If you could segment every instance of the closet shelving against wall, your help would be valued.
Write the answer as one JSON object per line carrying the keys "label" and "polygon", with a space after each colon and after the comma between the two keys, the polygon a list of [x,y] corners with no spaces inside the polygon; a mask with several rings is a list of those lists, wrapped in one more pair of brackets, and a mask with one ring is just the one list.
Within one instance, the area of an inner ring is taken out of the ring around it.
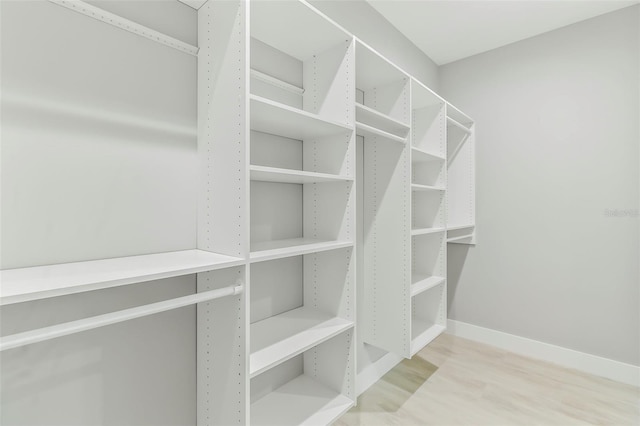
{"label": "closet shelving against wall", "polygon": [[[473,122],[415,79],[303,1],[244,1],[98,2],[39,0],[30,2],[3,2],[3,152],[1,311],[2,423],[99,423],[105,419],[122,424],[232,424],[273,425],[330,424],[356,403],[356,352],[363,342],[404,357],[412,356],[444,330],[446,315],[446,242],[474,241]],[[356,268],[361,271],[362,293],[356,296]],[[86,369],[75,373],[69,386],[70,365]]]}
{"label": "closet shelving against wall", "polygon": [[448,102],[447,107],[447,228],[447,239],[448,243],[475,244],[475,133],[473,120]]}

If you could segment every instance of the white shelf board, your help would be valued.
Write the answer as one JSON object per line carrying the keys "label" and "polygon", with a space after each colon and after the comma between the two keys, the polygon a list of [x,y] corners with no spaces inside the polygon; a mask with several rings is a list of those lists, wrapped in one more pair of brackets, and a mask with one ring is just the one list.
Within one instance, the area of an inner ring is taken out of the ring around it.
{"label": "white shelf board", "polygon": [[251,344],[250,365],[250,376],[253,377],[349,329],[353,328],[354,323],[345,319],[326,314],[315,309],[303,306],[299,308],[271,317],[250,325]]}
{"label": "white shelf board", "polygon": [[410,128],[409,125],[404,123],[389,116],[374,109],[359,103],[356,103],[356,122],[363,123],[375,128],[404,138],[408,133]]}
{"label": "white shelf board", "polygon": [[[453,237],[447,239],[447,243],[458,243],[466,240],[470,240],[474,237],[472,236],[474,235],[470,234],[468,235]],[[465,242],[471,243],[471,241],[467,241]]]}
{"label": "white shelf board", "polygon": [[291,239],[276,240],[256,243],[251,243],[251,251],[250,258],[251,262],[265,261],[299,255],[338,249],[353,246],[353,242],[341,240],[322,240],[306,238],[295,238]]}
{"label": "white shelf board", "polygon": [[427,322],[421,319],[413,318],[412,321],[412,333],[411,352],[411,356],[415,355],[419,351],[441,334],[445,329],[445,327],[441,325],[433,324]]}
{"label": "white shelf board", "polygon": [[251,129],[262,132],[286,137],[299,140],[303,140],[312,137],[321,137],[340,134],[353,131],[353,128],[345,124],[323,119],[318,115],[264,98],[254,95],[250,95],[250,113]]}
{"label": "white shelf board", "polygon": [[271,426],[316,425],[330,425],[350,409],[354,405],[354,401],[343,395],[319,383],[304,373],[251,404],[250,410],[251,414],[250,425],[255,426],[267,425]]}
{"label": "white shelf board", "polygon": [[465,123],[469,128],[474,122],[474,120],[459,109],[451,104],[452,103],[447,102],[447,116],[461,123]]}
{"label": "white shelf board", "polygon": [[278,168],[254,165],[250,165],[250,180],[257,181],[302,184],[311,183],[333,182],[348,181],[353,181],[353,178],[330,174]]}
{"label": "white shelf board", "polygon": [[304,92],[304,89],[262,72],[255,69],[250,69],[250,76],[255,79],[271,85],[285,90],[300,96],[302,96]]}
{"label": "white shelf board", "polygon": [[402,143],[406,143],[406,137],[397,136],[393,134],[384,131],[360,122],[356,122],[356,130],[358,135],[366,137],[381,137],[390,141]]}
{"label": "white shelf board", "polygon": [[0,271],[0,305],[11,304],[107,288],[207,271],[244,264],[244,259],[198,250],[185,250],[172,252],[117,258],[6,270]]}
{"label": "white shelf board", "polygon": [[427,152],[416,147],[412,147],[412,161],[417,162],[443,161],[445,160],[445,157],[443,156]]}
{"label": "white shelf board", "polygon": [[471,129],[468,127],[467,127],[461,123],[454,119],[450,117],[447,117],[448,124],[449,124],[460,129],[466,133],[469,134],[471,133]]}
{"label": "white shelf board", "polygon": [[446,101],[421,82],[412,77],[412,108],[414,110],[432,106],[440,104],[441,106],[445,105]]}
{"label": "white shelf board", "polygon": [[442,227],[433,227],[431,228],[421,228],[413,229],[411,230],[411,234],[412,236],[429,234],[438,233],[446,231],[446,229]]}
{"label": "white shelf board", "polygon": [[445,191],[445,187],[438,187],[427,185],[418,184],[412,183],[411,186],[412,190],[417,191]]}
{"label": "white shelf board", "polygon": [[411,298],[423,292],[431,289],[439,285],[445,281],[445,277],[436,276],[432,276],[424,274],[419,274],[414,272],[412,275]]}
{"label": "white shelf board", "polygon": [[462,224],[460,225],[455,225],[447,226],[447,230],[450,231],[464,229],[471,228],[475,227],[475,224]]}

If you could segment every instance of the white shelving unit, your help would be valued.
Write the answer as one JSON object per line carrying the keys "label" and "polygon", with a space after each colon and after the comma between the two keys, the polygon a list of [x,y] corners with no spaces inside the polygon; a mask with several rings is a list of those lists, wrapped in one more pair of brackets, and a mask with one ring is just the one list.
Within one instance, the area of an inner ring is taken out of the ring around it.
{"label": "white shelving unit", "polygon": [[475,234],[475,137],[473,120],[451,104],[447,104],[447,176],[448,181],[447,192],[447,218],[448,242],[460,244],[475,244],[476,239]]}
{"label": "white shelving unit", "polygon": [[[475,244],[474,121],[304,1],[204,1],[166,2],[136,3],[120,8],[106,1],[95,5],[76,0],[3,3],[3,52],[9,65],[3,69],[3,140],[2,175],[16,183],[3,195],[3,261],[0,279],[3,331],[0,343],[2,371],[34,372],[28,410],[11,402],[20,387],[3,380],[3,411],[37,424],[56,418],[57,423],[94,423],[79,407],[92,407],[104,387],[119,382],[122,393],[107,389],[124,409],[122,423],[279,425],[330,424],[356,404],[356,355],[372,348],[410,358],[446,328],[446,242]],[[110,381],[96,385],[88,379],[77,389],[59,387],[61,401],[75,404],[64,408],[40,383],[59,383],[68,360],[46,358],[92,354],[95,346]],[[147,16],[148,27],[115,13]],[[123,359],[100,351],[103,337]],[[131,392],[148,394],[144,401],[131,407]],[[129,351],[142,335],[149,345]],[[196,398],[198,412],[186,415]],[[127,320],[131,330],[113,325]],[[60,372],[42,367],[61,364]],[[157,339],[166,350],[152,349]]]}
{"label": "white shelving unit", "polygon": [[329,424],[355,404],[355,253],[355,156],[354,49],[352,37],[305,3],[293,2],[252,2],[249,36],[251,69],[250,154],[251,267],[249,387],[250,391],[250,423],[276,425]]}

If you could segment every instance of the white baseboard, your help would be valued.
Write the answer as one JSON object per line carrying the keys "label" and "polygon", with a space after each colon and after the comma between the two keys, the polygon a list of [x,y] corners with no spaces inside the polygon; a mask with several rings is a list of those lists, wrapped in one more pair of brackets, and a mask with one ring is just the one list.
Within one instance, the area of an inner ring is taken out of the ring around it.
{"label": "white baseboard", "polygon": [[512,352],[546,361],[624,383],[640,387],[640,367],[593,355],[549,344],[454,320],[448,320],[448,325],[446,333],[498,347]]}
{"label": "white baseboard", "polygon": [[356,388],[356,392],[358,396],[360,395],[381,378],[394,367],[403,360],[403,358],[392,353],[387,353],[374,363],[370,364],[357,375]]}

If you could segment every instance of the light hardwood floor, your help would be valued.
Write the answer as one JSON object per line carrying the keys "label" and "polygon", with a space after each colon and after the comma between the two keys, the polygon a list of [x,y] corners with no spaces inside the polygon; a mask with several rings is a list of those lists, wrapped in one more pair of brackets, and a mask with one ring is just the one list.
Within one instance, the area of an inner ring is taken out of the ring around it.
{"label": "light hardwood floor", "polygon": [[336,422],[336,426],[361,425],[585,425],[640,425],[640,389],[627,385],[518,355],[496,348],[449,335],[443,334],[410,360],[403,361],[358,398],[358,405]]}

